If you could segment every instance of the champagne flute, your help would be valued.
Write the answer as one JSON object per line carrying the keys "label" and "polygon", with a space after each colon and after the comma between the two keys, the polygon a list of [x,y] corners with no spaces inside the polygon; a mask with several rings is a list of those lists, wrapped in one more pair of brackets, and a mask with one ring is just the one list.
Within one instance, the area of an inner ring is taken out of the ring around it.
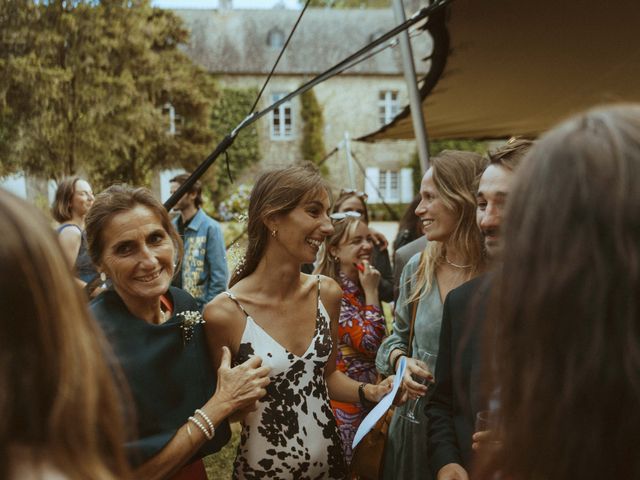
{"label": "champagne flute", "polygon": [[[415,359],[424,364],[423,367],[430,372],[432,376],[429,378],[424,378],[413,374],[413,380],[424,385],[430,385],[434,383],[433,373],[435,370],[437,355],[427,351],[418,349],[413,357]],[[410,402],[407,409],[407,411],[400,416],[405,420],[415,424],[420,424],[420,420],[416,416],[416,409],[422,397],[420,397]]]}

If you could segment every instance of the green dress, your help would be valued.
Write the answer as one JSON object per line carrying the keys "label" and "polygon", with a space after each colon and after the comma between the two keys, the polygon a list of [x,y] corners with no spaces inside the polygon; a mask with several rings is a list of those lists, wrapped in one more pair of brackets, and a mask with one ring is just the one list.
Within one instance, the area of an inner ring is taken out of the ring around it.
{"label": "green dress", "polygon": [[[124,399],[132,398],[135,406],[135,434],[125,446],[129,458],[133,465],[140,465],[155,455],[167,444],[196,408],[201,408],[214,393],[216,384],[216,373],[209,355],[202,324],[192,321],[201,318],[198,306],[193,297],[182,290],[172,287],[166,294],[173,303],[173,316],[160,325],[151,324],[131,314],[117,293],[112,290],[105,291],[92,301],[90,307],[93,314],[102,328],[116,357],[113,361],[123,372],[128,384],[130,397],[125,395]],[[217,428],[213,439],[205,444],[193,460],[217,451],[228,442],[230,435],[229,425],[225,420]]]}
{"label": "green dress", "polygon": [[[392,480],[431,480],[432,476],[427,461],[427,419],[424,413],[423,399],[416,410],[416,417],[420,420],[420,424],[414,424],[404,420],[400,417],[413,402],[407,402],[404,406],[396,408],[395,414],[390,426],[385,452],[384,479]],[[396,348],[407,351],[412,311],[412,305],[407,303],[412,291],[415,280],[414,275],[420,262],[420,253],[416,253],[408,262],[402,272],[400,283],[400,291],[394,315],[393,332],[383,342],[377,353],[376,367],[381,374],[390,375],[394,373],[393,368],[389,363],[389,354]],[[418,303],[411,351],[424,350],[437,354],[438,350],[443,307],[437,282],[434,281],[431,289]]]}

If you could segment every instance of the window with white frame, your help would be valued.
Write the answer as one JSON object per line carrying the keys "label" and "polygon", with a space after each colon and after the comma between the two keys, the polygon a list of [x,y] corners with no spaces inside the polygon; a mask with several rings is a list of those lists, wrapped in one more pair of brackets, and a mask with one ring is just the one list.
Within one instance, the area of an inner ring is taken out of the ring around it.
{"label": "window with white frame", "polygon": [[399,92],[395,90],[385,90],[379,92],[378,105],[379,122],[381,126],[387,124],[396,116],[400,109],[399,98]]}
{"label": "window with white frame", "polygon": [[174,106],[170,103],[165,103],[162,108],[162,113],[167,119],[167,129],[166,133],[170,135],[179,135],[183,124],[183,117],[177,114]]}
{"label": "window with white frame", "polygon": [[[288,101],[280,105],[271,112],[271,139],[289,139],[293,137],[292,103]],[[272,102],[276,102],[285,96],[285,93],[274,93],[271,98]]]}
{"label": "window with white frame", "polygon": [[368,203],[380,203],[383,201],[387,203],[410,203],[413,198],[413,185],[412,174],[413,172],[411,168],[390,169],[382,169],[375,167],[366,167],[365,192],[368,196]]}
{"label": "window with white frame", "polygon": [[391,170],[380,170],[379,173],[379,183],[378,183],[380,194],[385,201],[394,203],[399,201],[399,172]]}

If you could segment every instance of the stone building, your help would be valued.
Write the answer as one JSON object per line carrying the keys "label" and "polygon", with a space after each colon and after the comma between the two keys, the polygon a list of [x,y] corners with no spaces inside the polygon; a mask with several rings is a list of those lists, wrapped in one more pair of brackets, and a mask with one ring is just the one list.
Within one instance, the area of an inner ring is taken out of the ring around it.
{"label": "stone building", "polygon": [[[379,194],[389,203],[407,203],[414,195],[409,164],[416,149],[414,140],[371,144],[349,141],[352,158],[352,170],[348,166],[345,138],[353,139],[373,131],[391,120],[408,101],[399,46],[387,48],[348,69],[343,73],[316,86],[313,90],[323,110],[325,147],[328,152],[337,147],[343,147],[326,161],[334,187],[354,188],[368,192],[371,204],[379,201]],[[221,86],[237,88],[261,88],[300,12],[285,9],[257,10],[235,10],[228,5],[217,10],[175,10],[192,34],[185,51],[197,63],[216,76]],[[262,109],[352,54],[396,25],[391,9],[338,9],[308,8],[262,97],[258,109]],[[262,163],[259,168],[293,163],[301,158],[300,148],[302,122],[298,97],[257,121]],[[419,29],[411,33],[416,67],[420,78],[426,73],[427,63],[423,60],[429,53],[431,43],[428,35]],[[353,182],[349,171],[355,172]]]}

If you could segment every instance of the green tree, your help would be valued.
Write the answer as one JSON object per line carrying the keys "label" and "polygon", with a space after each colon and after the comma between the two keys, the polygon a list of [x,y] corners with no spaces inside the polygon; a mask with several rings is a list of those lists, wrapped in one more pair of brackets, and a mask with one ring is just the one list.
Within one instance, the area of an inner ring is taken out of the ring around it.
{"label": "green tree", "polygon": [[[221,92],[219,97],[212,110],[211,123],[214,145],[216,145],[239,124],[248,114],[258,93],[258,89],[242,89],[224,88]],[[229,166],[234,182],[244,169],[260,160],[260,156],[257,125],[254,123],[239,132],[228,152]],[[206,187],[214,204],[217,205],[226,198],[231,186],[227,173],[226,159],[224,153],[209,170],[204,178]]]}
{"label": "green tree", "polygon": [[[301,115],[303,122],[302,132],[301,153],[303,159],[314,163],[319,166],[321,161],[326,155],[326,152],[323,138],[324,132],[324,123],[322,109],[312,89],[302,94],[300,98],[301,106]],[[320,168],[327,169],[324,166]]]}
{"label": "green tree", "polygon": [[[212,147],[210,123],[211,109],[217,95],[215,84],[209,75],[194,65],[177,47],[189,37],[180,20],[171,12],[152,8],[148,0],[119,0],[83,1],[53,0],[46,2],[20,0],[2,2],[0,9],[0,27],[5,48],[0,55],[2,74],[0,81],[0,151],[3,155],[2,175],[17,170],[56,179],[80,170],[87,172],[96,189],[117,181],[148,185],[151,173],[162,167],[181,165],[187,167],[204,158]],[[179,117],[177,135],[168,133],[169,122],[164,105],[173,105]]]}
{"label": "green tree", "polygon": [[[386,8],[391,6],[391,0],[311,0],[309,7],[321,7],[344,8],[359,8],[363,7],[368,8]],[[306,0],[298,0],[302,6],[306,3]]]}

